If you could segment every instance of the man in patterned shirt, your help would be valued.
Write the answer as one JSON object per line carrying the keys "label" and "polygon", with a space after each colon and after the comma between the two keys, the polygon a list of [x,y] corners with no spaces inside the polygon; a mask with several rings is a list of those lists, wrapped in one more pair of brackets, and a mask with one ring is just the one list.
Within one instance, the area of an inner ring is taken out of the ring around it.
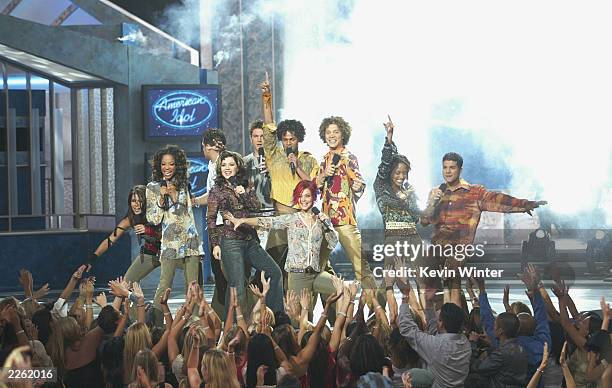
{"label": "man in patterned shirt", "polygon": [[[362,260],[361,243],[361,235],[356,223],[355,206],[356,202],[362,195],[365,189],[364,180],[359,170],[357,158],[345,147],[351,135],[351,126],[341,117],[332,116],[323,120],[319,129],[320,138],[328,145],[329,151],[321,162],[319,175],[317,177],[317,185],[321,189],[323,206],[323,212],[328,215],[334,228],[338,232],[339,241],[352,264],[355,273],[356,279],[361,281],[364,288],[376,289],[374,278],[366,260]],[[322,262],[326,264],[329,257],[329,251],[325,249],[322,253]]]}
{"label": "man in patterned shirt", "polygon": [[434,230],[431,242],[436,245],[467,245],[473,243],[476,231],[482,211],[509,213],[529,212],[541,205],[546,205],[547,201],[533,201],[517,198],[501,193],[488,191],[481,185],[471,185],[460,177],[462,171],[463,159],[459,154],[451,152],[444,155],[442,161],[442,171],[445,183],[441,185],[445,190],[438,188],[432,189],[429,195],[428,204],[420,219],[421,223],[426,226],[432,223]]}

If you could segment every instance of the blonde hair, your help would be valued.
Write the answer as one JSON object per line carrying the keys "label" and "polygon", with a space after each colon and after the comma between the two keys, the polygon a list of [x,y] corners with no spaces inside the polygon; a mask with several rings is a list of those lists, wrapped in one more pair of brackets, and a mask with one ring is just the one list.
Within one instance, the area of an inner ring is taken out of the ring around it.
{"label": "blonde hair", "polygon": [[81,328],[77,322],[73,317],[62,317],[51,322],[51,332],[46,347],[46,349],[53,362],[53,365],[58,368],[59,375],[62,377],[66,370],[65,349],[75,343],[82,338]]}
{"label": "blonde hair", "polygon": [[203,376],[205,375],[204,371],[206,371],[207,378],[206,383],[206,388],[239,388],[240,386],[237,378],[235,365],[230,358],[230,355],[225,354],[223,351],[216,349],[209,349],[204,355],[201,365],[201,371]]}
{"label": "blonde hair", "polygon": [[195,322],[190,325],[186,334],[185,335],[181,354],[183,358],[184,362],[183,367],[185,374],[187,374],[187,369],[186,367],[188,363],[190,353],[193,346],[194,339],[196,336],[199,338],[200,348],[199,354],[201,358],[203,353],[208,349],[207,340],[203,326],[199,322]]}
{"label": "blonde hair", "polygon": [[137,388],[141,387],[138,380],[138,367],[141,367],[151,383],[151,386],[155,386],[159,384],[160,379],[158,365],[158,359],[152,350],[148,349],[144,349],[137,352],[134,358],[131,373],[131,381],[130,388]]}
{"label": "blonde hair", "polygon": [[128,382],[131,374],[137,353],[140,351],[152,348],[152,341],[148,327],[143,322],[134,322],[128,329],[125,336],[123,354],[123,370],[124,382]]}
{"label": "blonde hair", "polygon": [[[254,332],[257,328],[257,326],[260,322],[261,318],[261,310],[258,308],[252,313],[251,318],[251,323],[248,328],[248,332],[250,333]],[[273,327],[275,326],[275,318],[274,313],[270,308],[266,306],[266,313],[270,318],[269,324]]]}

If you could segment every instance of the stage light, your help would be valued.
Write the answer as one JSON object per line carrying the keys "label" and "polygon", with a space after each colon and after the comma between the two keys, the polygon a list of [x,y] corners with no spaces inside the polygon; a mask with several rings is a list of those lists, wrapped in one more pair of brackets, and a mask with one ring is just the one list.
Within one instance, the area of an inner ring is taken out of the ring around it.
{"label": "stage light", "polygon": [[530,233],[527,241],[523,241],[522,246],[522,261],[523,265],[529,261],[549,261],[556,256],[555,242],[551,240],[551,237],[549,232],[543,229],[537,229]]}

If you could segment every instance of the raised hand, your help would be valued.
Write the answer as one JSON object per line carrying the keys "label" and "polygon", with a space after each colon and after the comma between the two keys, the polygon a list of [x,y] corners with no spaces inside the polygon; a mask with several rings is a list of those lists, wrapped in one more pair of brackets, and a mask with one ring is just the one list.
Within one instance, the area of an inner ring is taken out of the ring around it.
{"label": "raised hand", "polygon": [[391,144],[392,142],[394,127],[394,125],[389,115],[388,116],[388,122],[384,123],[383,124],[384,127],[386,131],[386,138],[388,143]]}
{"label": "raised hand", "polygon": [[268,367],[267,365],[263,365],[263,364],[259,366],[256,373],[257,379],[257,386],[263,386],[265,381],[265,374],[267,373]]}
{"label": "raised hand", "polygon": [[82,265],[73,273],[72,278],[76,280],[82,279],[81,278],[87,267],[86,265]]}
{"label": "raised hand", "polygon": [[266,296],[270,289],[270,286],[271,278],[266,279],[265,275],[265,271],[261,271],[260,279],[263,287],[262,293],[264,298]]}
{"label": "raised hand", "polygon": [[169,297],[171,293],[171,288],[167,288],[162,294],[160,298],[160,305],[167,305]]}
{"label": "raised hand", "polygon": [[24,290],[27,293],[32,291],[33,284],[33,280],[31,272],[25,269],[20,269],[18,279]]}
{"label": "raised hand", "polygon": [[302,309],[302,311],[309,311],[310,307],[311,295],[311,291],[305,288],[301,290],[300,297],[300,305]]}
{"label": "raised hand", "polygon": [[400,290],[404,289],[409,290],[411,286],[409,281],[404,270],[406,266],[405,260],[403,258],[395,257],[394,260],[395,280]]}
{"label": "raised hand", "polygon": [[128,289],[123,282],[121,282],[114,280],[116,281],[110,281],[108,284],[111,290],[110,291],[114,296],[126,298],[129,296],[129,291]]}
{"label": "raised hand", "polygon": [[385,270],[384,275],[385,273],[384,279],[385,283],[385,287],[393,287],[393,286],[396,281],[396,280],[395,276],[390,276],[388,272],[394,270],[393,265],[389,264],[386,264],[384,268]]}
{"label": "raised hand", "polygon": [[566,341],[565,341],[561,352],[559,360],[559,364],[564,368],[568,367],[567,366],[567,357],[566,355],[568,342]]}
{"label": "raised hand", "polygon": [[503,296],[503,304],[506,308],[507,311],[508,307],[509,305],[510,307],[509,298],[509,294],[510,290],[509,285],[507,285],[504,287]]}
{"label": "raised hand", "polygon": [[402,379],[403,387],[406,388],[412,388],[412,380],[410,372],[406,371],[408,372],[403,372],[401,377]]}
{"label": "raised hand", "polygon": [[332,294],[326,299],[326,306],[330,306],[338,300],[343,294],[343,292],[339,293],[340,294],[336,293]]}
{"label": "raised hand", "polygon": [[299,305],[297,296],[294,290],[290,289],[289,291],[288,289],[285,299],[285,307],[286,311],[290,318],[297,320],[299,317],[299,313],[297,307]]}
{"label": "raised hand", "polygon": [[133,282],[133,292],[136,297],[140,300],[144,300],[144,295],[142,290],[138,282]]}
{"label": "raised hand", "polygon": [[91,299],[89,298],[93,298],[94,288],[95,279],[94,277],[90,277],[84,281],[84,285],[85,297]]}
{"label": "raised hand", "polygon": [[106,306],[108,304],[107,299],[107,298],[104,292],[102,292],[95,297],[94,302],[102,308]]}
{"label": "raised hand", "polygon": [[551,290],[558,299],[564,298],[567,294],[568,292],[568,288],[563,280],[558,281],[560,282],[555,282]]}
{"label": "raised hand", "polygon": [[545,370],[548,363],[549,353],[548,343],[546,341],[544,344],[543,351],[542,360],[538,369],[538,372],[543,373],[544,369]]}
{"label": "raised hand", "polygon": [[258,298],[264,298],[264,296],[258,286],[253,284],[249,284],[249,288],[254,295]]}
{"label": "raised hand", "polygon": [[602,296],[600,300],[600,305],[602,313],[603,319],[605,321],[610,319],[610,305],[607,303],[606,302],[604,297]]}
{"label": "raised hand", "polygon": [[49,287],[49,283],[46,283],[39,289],[34,292],[32,296],[33,299],[37,300],[45,296],[49,293],[50,289]]}
{"label": "raised hand", "polygon": [[237,291],[236,287],[230,287],[230,303],[231,305],[234,309],[237,308],[239,304],[238,303]]}

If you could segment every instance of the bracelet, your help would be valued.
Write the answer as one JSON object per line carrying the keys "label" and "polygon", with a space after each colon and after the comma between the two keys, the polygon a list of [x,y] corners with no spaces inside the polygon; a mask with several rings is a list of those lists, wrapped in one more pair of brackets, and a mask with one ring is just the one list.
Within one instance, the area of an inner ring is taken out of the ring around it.
{"label": "bracelet", "polygon": [[327,314],[323,313],[319,315],[322,317],[323,317],[327,318]]}
{"label": "bracelet", "polygon": [[204,326],[206,327],[203,327],[204,332],[205,331],[211,328],[208,326]]}
{"label": "bracelet", "polygon": [[338,316],[343,315],[341,316],[347,317],[347,314],[346,313],[341,311],[342,312],[338,312],[337,315]]}
{"label": "bracelet", "polygon": [[169,312],[165,313],[164,312],[164,316],[169,316],[172,314]]}
{"label": "bracelet", "polygon": [[18,335],[22,333],[26,333],[25,332],[23,329],[18,331],[14,334]]}
{"label": "bracelet", "polygon": [[276,351],[280,349],[280,348],[277,344],[274,348],[274,351]]}
{"label": "bracelet", "polygon": [[243,319],[244,318],[242,314],[238,315],[237,314],[236,319]]}
{"label": "bracelet", "polygon": [[86,304],[86,308],[92,308],[93,307],[92,304]]}
{"label": "bracelet", "polygon": [[381,305],[377,305],[375,308],[375,310],[382,309],[382,306]]}
{"label": "bracelet", "polygon": [[537,367],[536,371],[542,373],[543,375],[544,371],[538,368]]}
{"label": "bracelet", "polygon": [[146,306],[145,304],[140,304],[142,305],[137,305],[137,308],[143,307],[147,307]]}
{"label": "bracelet", "polygon": [[208,312],[207,315],[209,315],[209,316],[215,313],[214,310],[212,310]]}

